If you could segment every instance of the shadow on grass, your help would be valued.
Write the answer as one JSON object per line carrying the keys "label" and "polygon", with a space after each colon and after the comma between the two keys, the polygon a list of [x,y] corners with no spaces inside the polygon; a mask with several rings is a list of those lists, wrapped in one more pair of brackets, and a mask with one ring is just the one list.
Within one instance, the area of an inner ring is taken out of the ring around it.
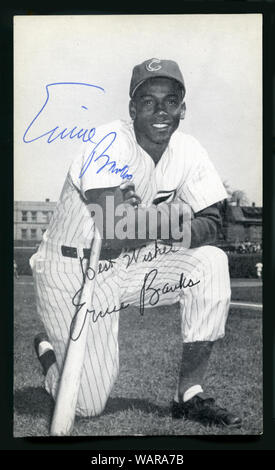
{"label": "shadow on grass", "polygon": [[[102,414],[93,418],[94,419],[104,418],[104,416],[113,415],[122,412],[133,411],[133,413],[142,412],[146,414],[154,413],[154,416],[162,417],[166,417],[170,415],[170,408],[166,407],[161,407],[151,403],[147,400],[121,397],[117,397],[115,398],[109,398],[105,408]],[[84,417],[76,416],[76,423],[91,419]]]}
{"label": "shadow on grass", "polygon": [[[44,415],[48,416],[52,414],[54,409],[54,401],[50,395],[41,387],[26,387],[15,391],[14,396],[14,408],[18,414],[23,415],[43,416]],[[165,417],[170,415],[170,407],[161,407],[152,403],[147,400],[121,397],[116,397],[114,398],[109,398],[104,411],[101,416],[116,413],[123,411],[140,411],[148,414],[152,413],[160,417]],[[85,419],[87,418],[76,417],[76,419]]]}
{"label": "shadow on grass", "polygon": [[170,408],[166,407],[161,407],[152,403],[147,400],[143,399],[127,398],[123,397],[117,397],[115,398],[109,398],[105,409],[103,414],[108,414],[116,412],[125,411],[138,411],[136,410],[143,412],[147,414],[153,413],[160,417],[164,417],[170,414]]}
{"label": "shadow on grass", "polygon": [[14,392],[14,409],[21,415],[25,414],[37,416],[40,415],[40,416],[52,414],[54,406],[54,401],[44,388],[40,387],[24,387],[26,388],[19,389]]}

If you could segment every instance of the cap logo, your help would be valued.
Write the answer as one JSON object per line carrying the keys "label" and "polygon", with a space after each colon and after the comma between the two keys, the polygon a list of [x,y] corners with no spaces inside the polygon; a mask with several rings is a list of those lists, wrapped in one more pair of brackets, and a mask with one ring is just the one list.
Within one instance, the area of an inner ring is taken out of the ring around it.
{"label": "cap logo", "polygon": [[161,60],[159,59],[154,59],[148,64],[146,64],[146,69],[151,72],[157,71],[161,69],[162,67],[161,65],[157,65],[155,64],[160,64],[161,62]]}

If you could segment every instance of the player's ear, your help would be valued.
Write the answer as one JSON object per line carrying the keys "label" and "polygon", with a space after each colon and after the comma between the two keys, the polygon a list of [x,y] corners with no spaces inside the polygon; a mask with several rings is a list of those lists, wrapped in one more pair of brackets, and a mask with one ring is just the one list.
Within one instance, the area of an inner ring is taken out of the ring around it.
{"label": "player's ear", "polygon": [[180,119],[184,119],[185,117],[186,109],[186,105],[184,101],[181,105],[180,118]]}
{"label": "player's ear", "polygon": [[129,105],[129,113],[132,120],[134,120],[136,116],[136,105],[134,101],[132,100],[130,100]]}

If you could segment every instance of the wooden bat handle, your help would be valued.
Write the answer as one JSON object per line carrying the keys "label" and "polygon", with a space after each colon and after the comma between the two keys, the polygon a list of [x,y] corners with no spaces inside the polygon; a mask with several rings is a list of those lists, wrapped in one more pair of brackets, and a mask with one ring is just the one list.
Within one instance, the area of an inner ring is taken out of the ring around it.
{"label": "wooden bat handle", "polygon": [[88,266],[94,270],[95,276],[92,281],[86,276],[82,292],[80,304],[84,304],[79,311],[74,321],[73,328],[70,335],[62,373],[60,380],[50,432],[51,436],[61,436],[70,435],[73,428],[76,408],[85,353],[89,323],[89,313],[87,313],[87,309],[91,310],[96,274],[98,269],[98,265],[101,248],[101,238],[98,230],[96,227]]}

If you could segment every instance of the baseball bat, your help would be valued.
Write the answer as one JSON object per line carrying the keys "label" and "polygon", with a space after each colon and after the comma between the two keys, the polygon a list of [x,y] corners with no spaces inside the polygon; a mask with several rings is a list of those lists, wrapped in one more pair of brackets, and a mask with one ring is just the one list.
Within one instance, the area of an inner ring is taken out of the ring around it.
{"label": "baseball bat", "polygon": [[[95,278],[90,282],[86,276],[82,292],[80,304],[84,304],[83,308],[80,309],[74,321],[73,328],[70,335],[62,373],[59,384],[51,426],[50,434],[53,436],[63,436],[70,435],[74,425],[75,413],[80,384],[82,370],[83,366],[89,325],[89,314],[86,309],[91,309],[95,282]],[[91,249],[90,258],[88,266],[93,269],[96,276],[101,248],[101,238],[98,229],[95,227],[95,235]]]}

